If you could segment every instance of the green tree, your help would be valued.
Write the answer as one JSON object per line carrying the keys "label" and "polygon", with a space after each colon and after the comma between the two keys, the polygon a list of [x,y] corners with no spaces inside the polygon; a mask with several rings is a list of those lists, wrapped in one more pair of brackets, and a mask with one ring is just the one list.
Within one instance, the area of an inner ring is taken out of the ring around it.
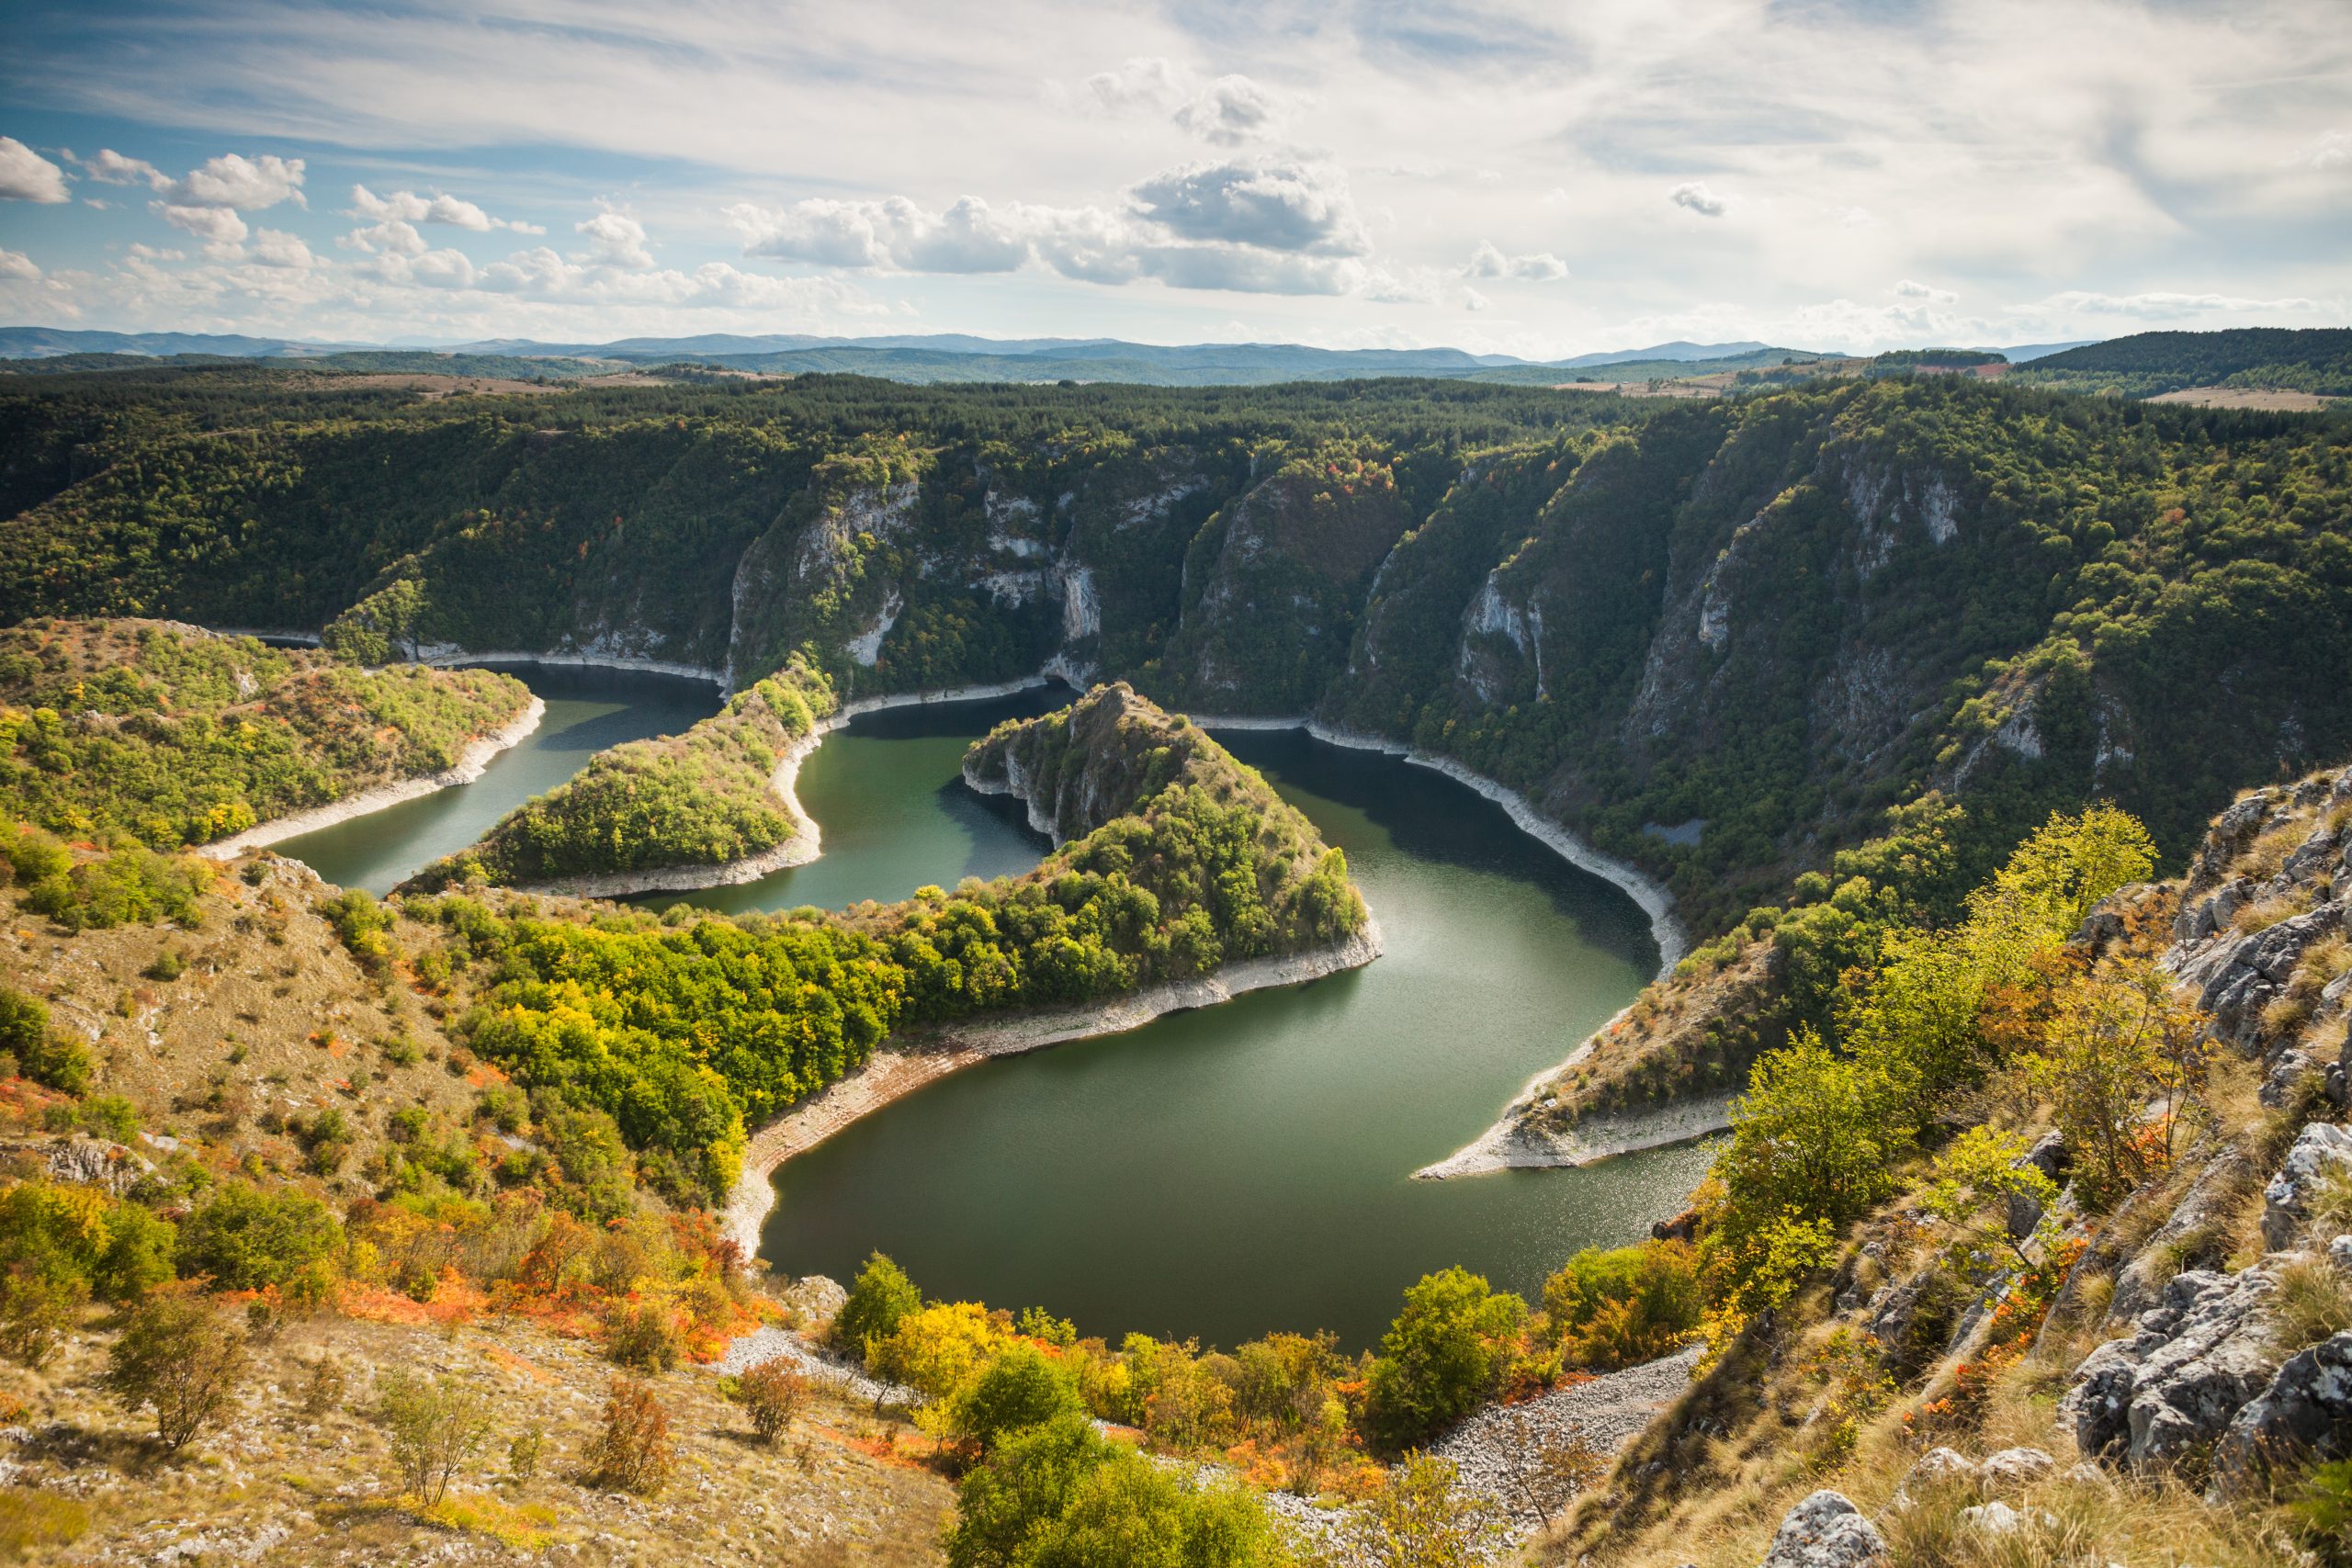
{"label": "green tree", "polygon": [[1787,1212],[1824,1218],[1839,1228],[1894,1190],[1892,1166],[1910,1146],[1908,1128],[1889,1108],[1890,1088],[1871,1064],[1838,1055],[1808,1029],[1800,1031],[1790,1045],[1758,1061],[1748,1092],[1731,1107],[1732,1137],[1712,1168],[1727,1199],[1723,1228],[1736,1235]]}
{"label": "green tree", "polygon": [[184,1292],[153,1293],[131,1313],[112,1351],[101,1383],[130,1410],[153,1409],[160,1438],[167,1452],[175,1452],[219,1420],[244,1371],[246,1352],[244,1337],[229,1326],[209,1303]]}
{"label": "green tree", "polygon": [[1495,1391],[1514,1353],[1526,1316],[1526,1305],[1517,1295],[1495,1292],[1486,1279],[1457,1267],[1424,1277],[1405,1292],[1405,1307],[1385,1333],[1368,1373],[1365,1417],[1370,1437],[1393,1450],[1419,1441],[1468,1412]]}
{"label": "green tree", "polygon": [[1017,1342],[996,1354],[954,1400],[952,1429],[977,1450],[984,1454],[1009,1434],[1085,1411],[1072,1372],[1027,1342]]}
{"label": "green tree", "polygon": [[889,1258],[876,1251],[861,1269],[834,1324],[835,1340],[864,1357],[871,1357],[874,1347],[889,1338],[904,1317],[922,1308],[922,1293],[904,1271]]}
{"label": "green tree", "polygon": [[481,1391],[453,1377],[443,1375],[427,1378],[401,1367],[387,1371],[379,1385],[378,1420],[385,1428],[393,1462],[405,1491],[429,1508],[438,1504],[455,1478],[486,1443],[492,1427],[488,1401]]}
{"label": "green tree", "polygon": [[2082,977],[2061,991],[2041,1050],[2026,1061],[2030,1083],[2051,1101],[2052,1120],[2067,1141],[2075,1185],[2089,1203],[2111,1202],[2169,1164],[2181,1136],[2180,1117],[2205,1075],[2210,1049],[2201,1033],[2202,1015],[2175,994],[2172,977],[2151,964],[2134,959]]}
{"label": "green tree", "polygon": [[245,1183],[230,1183],[182,1224],[178,1234],[177,1264],[183,1276],[209,1276],[218,1288],[236,1290],[294,1286],[298,1289],[322,1288],[344,1241],[342,1225],[321,1201],[299,1191],[266,1193]]}

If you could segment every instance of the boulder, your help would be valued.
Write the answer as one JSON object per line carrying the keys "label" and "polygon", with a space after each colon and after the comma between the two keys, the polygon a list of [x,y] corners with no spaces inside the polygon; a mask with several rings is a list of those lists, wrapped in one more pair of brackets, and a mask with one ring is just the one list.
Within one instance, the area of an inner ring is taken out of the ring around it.
{"label": "boulder", "polygon": [[2352,1131],[2335,1123],[2316,1122],[2305,1127],[2286,1156],[2278,1172],[2267,1186],[2261,1226],[2266,1245],[2276,1250],[2290,1246],[2310,1216],[2309,1205],[2319,1185],[2332,1171],[2352,1172]]}
{"label": "boulder", "polygon": [[2078,1367],[2059,1408],[2060,1419],[2072,1425],[2078,1447],[2088,1457],[2126,1462],[2141,1472],[2169,1470],[2219,1437],[2242,1407],[2267,1388],[2278,1365],[2270,1351],[2267,1300],[2276,1284],[2276,1270],[2265,1265],[2233,1277],[2206,1269],[2187,1271],[2166,1284],[2159,1305],[2141,1314],[2135,1334],[2098,1346]]}
{"label": "boulder", "polygon": [[798,1327],[808,1333],[820,1333],[837,1318],[847,1300],[847,1292],[839,1283],[825,1276],[808,1276],[797,1280],[779,1293],[782,1303],[793,1314]]}
{"label": "boulder", "polygon": [[2323,1069],[2320,1064],[2300,1049],[2290,1047],[2281,1052],[2271,1066],[2258,1092],[2259,1102],[2267,1108],[2277,1109],[2287,1104],[2295,1098],[2304,1078]]}
{"label": "boulder", "polygon": [[1894,1497],[1898,1506],[1907,1506],[1927,1494],[1976,1487],[1980,1480],[1980,1466],[1973,1461],[1950,1447],[1939,1446],[1928,1450],[1909,1469]]}
{"label": "boulder", "polygon": [[2053,1529],[2058,1522],[2055,1517],[2043,1510],[2022,1513],[2003,1502],[1994,1501],[1962,1510],[1960,1519],[1963,1525],[1989,1535],[2003,1536],[2013,1534],[2030,1524],[2041,1529]]}
{"label": "boulder", "polygon": [[1863,1568],[1886,1562],[1887,1547],[1879,1531],[1850,1499],[1832,1489],[1815,1492],[1793,1506],[1782,1520],[1764,1558],[1760,1568]]}
{"label": "boulder", "polygon": [[2263,1393],[2238,1411],[2214,1449],[2213,1488],[2218,1496],[2236,1495],[2257,1488],[2273,1463],[2338,1460],[2352,1455],[2352,1332],[2346,1332],[2295,1353],[2280,1368]]}
{"label": "boulder", "polygon": [[2040,1449],[2030,1447],[2014,1447],[1988,1455],[1978,1469],[1985,1485],[1995,1488],[2023,1488],[2049,1475],[2057,1467],[2053,1456]]}

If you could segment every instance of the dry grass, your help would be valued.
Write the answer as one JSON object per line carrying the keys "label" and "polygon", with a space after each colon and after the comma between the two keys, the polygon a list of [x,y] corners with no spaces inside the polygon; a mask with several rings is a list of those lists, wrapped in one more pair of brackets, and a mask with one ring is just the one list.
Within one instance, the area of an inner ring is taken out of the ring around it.
{"label": "dry grass", "polygon": [[[582,1458],[598,1427],[609,1365],[588,1345],[504,1318],[450,1334],[323,1315],[290,1322],[222,1427],[179,1462],[160,1462],[138,1423],[99,1395],[95,1381],[110,1335],[98,1318],[41,1374],[0,1368],[0,1393],[25,1402],[18,1426],[38,1437],[0,1446],[20,1485],[0,1493],[0,1558],[12,1536],[61,1542],[84,1530],[67,1557],[34,1549],[34,1562],[144,1562],[173,1543],[210,1537],[206,1558],[311,1565],[490,1559],[525,1551],[582,1563],[792,1563],[831,1542],[855,1564],[933,1564],[953,1497],[946,1482],[927,1471],[874,1457],[865,1407],[813,1391],[791,1444],[775,1450],[755,1442],[709,1371],[687,1368],[650,1381],[671,1415],[679,1463],[677,1483],[662,1498],[639,1499],[587,1484]],[[375,1379],[390,1366],[432,1370],[481,1390],[498,1415],[492,1443],[436,1507],[423,1509],[402,1495],[383,1434],[369,1417]],[[344,1400],[315,1416],[304,1410],[311,1364],[330,1355],[351,1372]],[[546,1454],[533,1477],[513,1475],[503,1459],[510,1439],[534,1422],[546,1427]]]}
{"label": "dry grass", "polygon": [[2299,1261],[2281,1268],[2272,1305],[2275,1319],[2273,1346],[2282,1358],[2352,1327],[2352,1287],[2336,1268],[2325,1261]]}
{"label": "dry grass", "polygon": [[76,1499],[17,1486],[0,1488],[0,1555],[14,1561],[44,1547],[71,1545],[86,1534],[91,1527],[90,1506]]}
{"label": "dry grass", "polygon": [[2184,388],[2146,400],[2157,403],[2182,403],[2206,407],[2284,412],[2310,412],[2326,408],[2343,400],[2298,389],[2216,387]]}

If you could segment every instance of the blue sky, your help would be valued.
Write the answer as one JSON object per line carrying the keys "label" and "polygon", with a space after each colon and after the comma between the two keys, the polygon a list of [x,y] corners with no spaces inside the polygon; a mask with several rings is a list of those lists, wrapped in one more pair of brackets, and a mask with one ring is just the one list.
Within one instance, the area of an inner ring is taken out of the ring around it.
{"label": "blue sky", "polygon": [[2204,4],[2056,0],[1736,0],[1341,4],[756,4],[747,0],[390,0],[375,5],[12,3],[0,74],[0,321],[124,330],[227,331],[349,341],[579,340],[716,332],[966,333],[1460,347],[1544,356],[1688,337],[1857,349],[1927,343],[2014,344],[2173,327],[2346,325],[2352,304],[2352,27],[2343,0]]}

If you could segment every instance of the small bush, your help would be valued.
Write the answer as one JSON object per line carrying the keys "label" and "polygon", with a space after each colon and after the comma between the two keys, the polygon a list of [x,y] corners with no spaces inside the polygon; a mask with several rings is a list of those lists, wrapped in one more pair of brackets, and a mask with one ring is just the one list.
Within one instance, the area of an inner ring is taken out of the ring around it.
{"label": "small bush", "polygon": [[119,1144],[130,1144],[137,1136],[140,1120],[135,1109],[128,1100],[119,1095],[92,1096],[80,1107],[79,1119],[83,1129],[93,1135]]}
{"label": "small bush", "polygon": [[341,1361],[331,1355],[322,1354],[303,1363],[300,1383],[299,1405],[304,1415],[313,1419],[321,1418],[342,1403],[347,1384],[347,1374]]}
{"label": "small bush", "polygon": [[546,1436],[545,1427],[539,1422],[535,1420],[526,1424],[508,1443],[509,1470],[515,1479],[527,1481],[536,1475],[543,1452]]}
{"label": "small bush", "polygon": [[787,1362],[780,1358],[760,1363],[743,1373],[738,1383],[737,1397],[745,1407],[758,1438],[772,1446],[783,1439],[805,1398],[807,1380]]}
{"label": "small bush", "polygon": [[2352,1568],[2352,1461],[2335,1461],[2313,1466],[2290,1506],[2290,1512],[2322,1562],[2333,1568]]}
{"label": "small bush", "polygon": [[605,1325],[605,1346],[607,1354],[616,1364],[641,1371],[664,1372],[675,1367],[684,1352],[684,1337],[670,1309],[661,1303],[650,1302],[616,1303],[606,1314]]}
{"label": "small bush", "polygon": [[668,1414],[646,1384],[616,1375],[610,1382],[603,1428],[584,1453],[594,1484],[646,1495],[657,1494],[670,1480],[676,1460],[670,1438]]}
{"label": "small bush", "polygon": [[400,1368],[388,1372],[380,1381],[378,1418],[388,1433],[393,1460],[405,1492],[428,1509],[439,1504],[451,1483],[486,1441],[492,1426],[486,1399],[479,1391],[452,1377],[439,1376],[427,1380]]}
{"label": "small bush", "polygon": [[220,1417],[244,1372],[246,1359],[245,1342],[206,1302],[184,1292],[156,1292],[134,1310],[113,1350],[101,1383],[131,1412],[153,1408],[159,1436],[167,1452],[176,1452]]}
{"label": "small bush", "polygon": [[871,1255],[854,1283],[833,1328],[837,1342],[860,1356],[871,1355],[871,1348],[889,1338],[903,1318],[922,1308],[922,1294],[903,1270],[889,1258],[877,1252]]}
{"label": "small bush", "polygon": [[75,1325],[90,1293],[86,1279],[70,1270],[19,1264],[0,1278],[0,1353],[29,1370],[40,1370],[51,1358],[60,1338]]}
{"label": "small bush", "polygon": [[993,1450],[1002,1437],[1069,1415],[1083,1416],[1086,1412],[1073,1376],[1035,1347],[1023,1342],[1014,1344],[997,1354],[955,1401],[951,1417],[956,1433],[983,1454]]}
{"label": "small bush", "polygon": [[176,980],[184,974],[187,966],[186,957],[169,946],[160,950],[154,958],[142,972],[146,978],[165,983]]}

